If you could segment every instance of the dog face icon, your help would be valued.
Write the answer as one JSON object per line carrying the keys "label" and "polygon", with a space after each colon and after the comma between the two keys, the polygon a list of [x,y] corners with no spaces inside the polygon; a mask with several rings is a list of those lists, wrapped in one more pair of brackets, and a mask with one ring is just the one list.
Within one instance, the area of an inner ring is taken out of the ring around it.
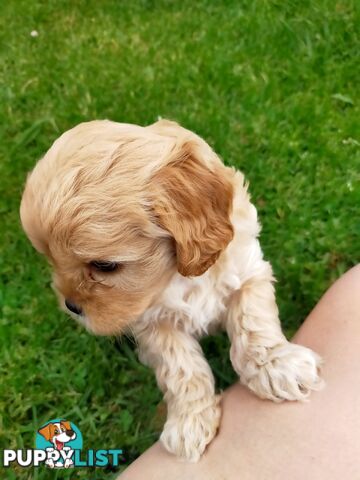
{"label": "dog face icon", "polygon": [[76,433],[72,429],[69,421],[65,421],[61,420],[63,421],[57,422],[49,423],[43,427],[38,431],[47,441],[51,442],[56,450],[62,450],[65,444],[70,441],[76,439]]}
{"label": "dog face icon", "polygon": [[82,435],[78,428],[71,422],[57,418],[49,421],[37,431],[36,440],[36,448],[46,451],[45,465],[50,468],[69,468],[74,467],[74,463],[75,459],[74,452],[82,449]]}

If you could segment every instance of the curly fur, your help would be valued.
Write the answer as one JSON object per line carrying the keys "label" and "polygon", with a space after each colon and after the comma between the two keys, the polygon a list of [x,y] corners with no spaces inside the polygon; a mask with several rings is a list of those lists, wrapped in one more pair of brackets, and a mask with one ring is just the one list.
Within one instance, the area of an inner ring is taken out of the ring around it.
{"label": "curly fur", "polygon": [[[242,174],[224,165],[204,140],[173,122],[161,121],[146,127],[103,121],[95,121],[80,125],[62,135],[39,162],[28,178],[21,204],[21,218],[24,229],[35,247],[47,256],[54,269],[54,283],[62,305],[67,297],[81,307],[83,314],[74,317],[96,334],[117,335],[131,330],[137,340],[140,359],[154,369],[168,407],[168,416],[161,438],[165,448],[179,456],[196,462],[216,433],[220,419],[219,397],[215,395],[214,378],[197,341],[200,337],[221,328],[227,331],[231,342],[230,359],[242,383],[259,396],[273,401],[306,399],[311,391],[322,387],[318,371],[320,358],[307,348],[289,343],[281,331],[273,284],[274,280],[270,264],[264,260],[258,238],[260,227]],[[95,260],[119,262],[121,266],[113,274],[96,271],[91,264]]]}

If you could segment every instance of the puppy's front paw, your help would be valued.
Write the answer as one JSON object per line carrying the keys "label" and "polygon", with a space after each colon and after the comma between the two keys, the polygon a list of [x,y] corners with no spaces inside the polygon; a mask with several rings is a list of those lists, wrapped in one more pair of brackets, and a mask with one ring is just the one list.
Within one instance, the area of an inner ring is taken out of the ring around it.
{"label": "puppy's front paw", "polygon": [[241,381],[251,390],[260,397],[273,400],[278,402],[284,400],[305,400],[313,390],[319,390],[323,387],[324,383],[319,374],[319,369],[321,365],[321,358],[311,350],[303,346],[287,342],[270,349],[265,349],[258,355],[251,356],[244,371]]}
{"label": "puppy's front paw", "polygon": [[221,411],[219,403],[221,397],[217,396],[211,405],[200,411],[189,410],[188,412],[182,412],[178,415],[172,414],[166,422],[162,433],[160,439],[167,450],[177,456],[193,462],[198,462],[206,447],[214,437],[217,431],[220,421]]}

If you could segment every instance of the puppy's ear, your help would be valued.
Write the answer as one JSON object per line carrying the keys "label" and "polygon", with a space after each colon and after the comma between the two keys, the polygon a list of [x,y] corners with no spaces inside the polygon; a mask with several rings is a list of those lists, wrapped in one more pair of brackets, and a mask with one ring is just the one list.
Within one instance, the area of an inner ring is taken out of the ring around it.
{"label": "puppy's ear", "polygon": [[45,426],[38,430],[39,435],[40,434],[48,441],[51,439],[52,435],[52,424],[48,423],[50,424],[45,425]]}
{"label": "puppy's ear", "polygon": [[[154,175],[153,180],[157,192],[154,201],[154,209],[158,224],[164,229],[168,231],[175,240],[178,271],[185,276],[199,276],[212,266],[233,237],[233,228],[229,218],[232,206],[233,190],[229,172],[206,143],[192,133],[193,138],[186,136],[183,142],[177,143],[173,153],[173,158]],[[191,133],[175,124],[168,124],[172,131],[177,128],[182,132]]]}
{"label": "puppy's ear", "polygon": [[72,430],[71,425],[69,421],[63,421],[59,422],[64,426],[66,430]]}

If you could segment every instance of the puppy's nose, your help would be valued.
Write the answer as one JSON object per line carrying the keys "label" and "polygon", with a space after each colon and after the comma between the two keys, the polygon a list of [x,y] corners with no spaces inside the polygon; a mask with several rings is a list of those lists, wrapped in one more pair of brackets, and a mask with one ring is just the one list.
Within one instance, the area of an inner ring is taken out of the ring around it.
{"label": "puppy's nose", "polygon": [[67,430],[66,429],[66,434],[70,437],[72,437],[74,435],[74,431],[71,429]]}
{"label": "puppy's nose", "polygon": [[65,304],[68,309],[69,310],[73,313],[77,315],[81,315],[82,313],[82,309],[71,301],[67,299],[65,299]]}

